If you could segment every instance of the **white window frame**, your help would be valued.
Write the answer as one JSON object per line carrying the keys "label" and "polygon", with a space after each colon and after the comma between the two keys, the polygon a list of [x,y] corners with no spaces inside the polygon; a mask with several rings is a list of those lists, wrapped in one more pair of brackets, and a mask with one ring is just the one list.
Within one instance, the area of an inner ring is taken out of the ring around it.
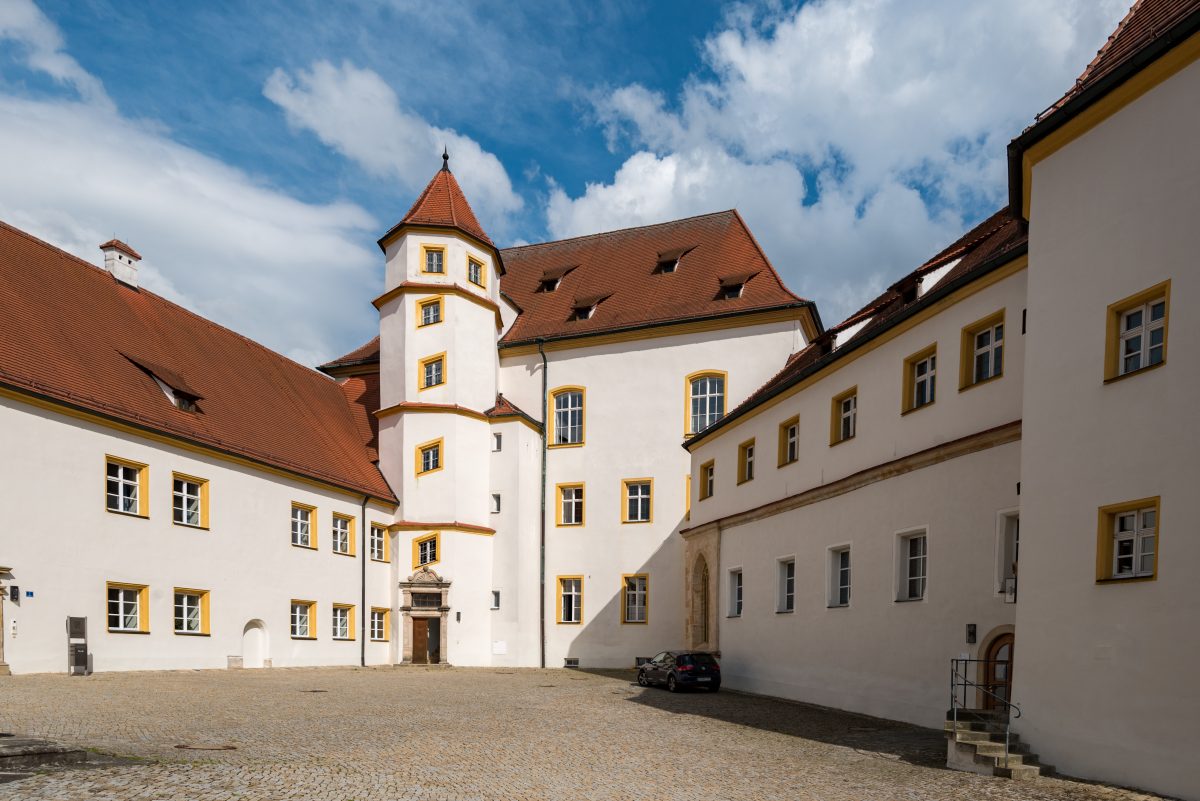
{"label": "white window frame", "polygon": [[383,641],[387,639],[386,633],[387,610],[373,609],[370,611],[369,626],[369,633],[371,641]]}
{"label": "white window frame", "polygon": [[176,590],[173,596],[173,624],[175,633],[196,634],[203,633],[203,594],[193,592],[183,592]]}
{"label": "white window frame", "polygon": [[[921,528],[908,530],[898,534],[897,567],[897,577],[898,581],[896,597],[898,601],[917,601],[924,600],[928,593],[928,529]],[[923,543],[919,554],[913,554],[911,542],[919,540]],[[917,593],[912,592],[915,585]]]}
{"label": "white window frame", "polygon": [[652,506],[652,486],[650,481],[631,481],[625,483],[626,496],[625,500],[626,506],[627,522],[651,522]]}
{"label": "white window frame", "polygon": [[332,607],[331,622],[331,635],[334,640],[348,640],[352,638],[351,623],[351,613],[352,607],[336,605]]}
{"label": "white window frame", "polygon": [[744,578],[742,568],[738,567],[729,570],[729,609],[728,613],[729,617],[738,617],[742,616],[744,596]]}
{"label": "white window frame", "polygon": [[173,476],[172,491],[173,503],[173,520],[175,524],[201,528],[203,524],[202,497],[202,483],[177,476]]}
{"label": "white window frame", "polygon": [[715,493],[715,462],[707,464],[702,467],[703,474],[702,476],[703,486],[705,493],[701,498],[701,500],[712,497]]}
{"label": "white window frame", "polygon": [[313,510],[302,506],[293,505],[291,513],[291,544],[298,547],[312,548],[312,520]]}
{"label": "white window frame", "polygon": [[502,433],[498,432],[493,432],[493,443],[492,452],[498,452],[502,451],[502,443],[503,445]]}
{"label": "white window frame", "polygon": [[442,385],[444,382],[444,357],[436,357],[423,363],[423,388],[428,388]]}
{"label": "white window frame", "polygon": [[312,604],[292,602],[290,606],[290,636],[294,638],[312,638]]}
{"label": "white window frame", "polygon": [[[972,334],[973,355],[972,368],[973,383],[978,383],[1002,375],[1003,371],[1004,331],[1005,324],[1003,320]],[[981,375],[980,366],[981,356],[985,359],[987,367],[987,375]],[[980,338],[987,335],[988,341],[985,345],[980,345]]]}
{"label": "white window frame", "polygon": [[796,556],[780,557],[777,561],[777,578],[778,588],[777,613],[790,613],[795,611],[796,581]]}
{"label": "white window frame", "polygon": [[369,545],[370,559],[377,561],[385,561],[387,553],[386,543],[387,531],[384,527],[373,524],[370,526]]}
{"label": "white window frame", "polygon": [[1006,585],[1011,581],[1015,584],[1016,574],[1013,563],[1019,561],[1019,506],[997,511],[995,590],[997,594],[1006,594]]}
{"label": "white window frame", "polygon": [[482,262],[470,257],[468,259],[468,280],[477,286],[483,287],[483,273],[484,267]]}
{"label": "white window frame", "polygon": [[420,327],[436,324],[442,322],[442,302],[439,297],[438,299],[428,300],[420,302],[420,316],[421,318]]}
{"label": "white window frame", "polygon": [[[445,274],[445,251],[441,249],[429,248],[424,250],[424,256],[425,262],[423,266],[423,272],[433,274]],[[431,269],[431,264],[436,261],[436,269]],[[436,260],[431,258],[436,256]]]}
{"label": "white window frame", "polygon": [[[1165,356],[1166,296],[1162,295],[1145,303],[1121,312],[1120,318],[1118,362],[1118,375],[1124,375],[1162,362]],[[1133,328],[1127,328],[1129,318],[1135,314],[1141,314],[1141,322]],[[1162,315],[1156,319],[1151,318],[1155,306],[1162,306]],[[1152,344],[1151,340],[1154,332],[1161,332],[1158,344]],[[1138,346],[1130,353],[1128,349],[1135,338],[1139,340]],[[1127,362],[1135,357],[1137,361],[1136,366],[1128,367]],[[1158,361],[1151,361],[1154,349],[1158,351]]]}
{"label": "white window frame", "polygon": [[790,464],[798,461],[798,435],[799,423],[793,423],[787,426],[785,434],[785,464]]}
{"label": "white window frame", "polygon": [[345,517],[334,515],[332,519],[331,528],[331,541],[333,553],[348,555],[351,553],[351,546],[350,519]]}
{"label": "white window frame", "polygon": [[[580,624],[582,620],[582,613],[583,583],[581,578],[558,578],[559,588],[561,619],[562,623]],[[568,615],[568,597],[571,601]]]}
{"label": "white window frame", "polygon": [[639,574],[623,577],[622,588],[622,622],[626,624],[643,624],[648,622],[648,576]]}
{"label": "white window frame", "polygon": [[146,468],[139,468],[109,460],[106,467],[106,506],[108,510],[124,514],[131,514],[136,515],[140,513],[140,470]]}
{"label": "white window frame", "polygon": [[936,364],[937,354],[933,353],[913,363],[911,368],[913,372],[913,396],[911,400],[913,410],[932,403],[936,400]]}
{"label": "white window frame", "polygon": [[[134,632],[141,631],[141,590],[137,588],[108,586],[107,591],[107,628],[111,631]],[[115,617],[119,625],[113,626],[114,614],[114,603],[116,607]],[[128,625],[131,618],[133,625]]]}
{"label": "white window frame", "polygon": [[726,377],[719,375],[702,375],[690,380],[690,405],[691,433],[697,434],[723,418],[725,411],[725,385]]}
{"label": "white window frame", "polygon": [[431,472],[440,468],[441,464],[440,454],[441,448],[440,443],[435,443],[420,448],[421,464],[421,473]]}
{"label": "white window frame", "polygon": [[829,589],[828,608],[835,608],[846,607],[850,605],[851,595],[852,568],[851,547],[848,543],[829,548]]}
{"label": "white window frame", "polygon": [[[1113,514],[1112,578],[1125,578],[1155,576],[1155,559],[1157,547],[1157,527],[1158,509],[1154,506],[1148,506]],[[1129,569],[1124,570],[1119,566],[1124,558],[1129,560]],[[1128,544],[1129,552],[1123,555],[1120,548]],[[1148,569],[1143,566],[1147,559],[1151,563]],[[1150,523],[1145,522],[1147,514],[1152,516]],[[1126,521],[1130,521],[1129,526],[1125,528]]]}
{"label": "white window frame", "polygon": [[554,445],[560,445],[579,444],[583,443],[584,405],[584,399],[582,390],[563,390],[554,395]]}
{"label": "white window frame", "polygon": [[856,433],[857,403],[857,393],[844,397],[839,402],[839,441],[847,440],[855,437]]}
{"label": "white window frame", "polygon": [[754,475],[755,443],[744,446],[742,468],[743,470],[742,481],[747,482],[754,479]]}
{"label": "white window frame", "polygon": [[428,537],[417,542],[418,566],[423,566],[435,563],[439,561],[438,548],[438,537]]}
{"label": "white window frame", "polygon": [[572,486],[564,486],[560,488],[560,508],[561,525],[566,526],[582,525],[584,520],[584,488],[581,484]]}

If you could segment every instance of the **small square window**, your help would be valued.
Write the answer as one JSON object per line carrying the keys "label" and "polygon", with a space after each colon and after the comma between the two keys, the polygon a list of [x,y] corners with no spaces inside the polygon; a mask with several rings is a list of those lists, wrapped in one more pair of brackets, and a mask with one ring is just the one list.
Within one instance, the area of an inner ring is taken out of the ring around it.
{"label": "small square window", "polygon": [[120,584],[108,583],[107,588],[107,629],[112,632],[149,632],[148,586],[140,585]]}
{"label": "small square window", "polygon": [[473,258],[468,258],[468,280],[475,285],[482,287],[485,285],[485,268],[483,263]]}
{"label": "small square window", "polygon": [[857,386],[834,397],[832,403],[831,436],[830,443],[834,445],[855,438],[857,431]]}
{"label": "small square window", "polygon": [[172,502],[173,522],[178,525],[200,528],[208,528],[208,481],[179,474],[174,474],[172,485]]}
{"label": "small square window", "polygon": [[422,249],[424,254],[423,268],[423,272],[428,273],[444,274],[445,270],[445,250],[442,248],[426,247]]}
{"label": "small square window", "polygon": [[557,525],[562,526],[580,526],[584,524],[584,484],[576,485],[560,485],[558,489],[559,499]]}
{"label": "small square window", "polygon": [[493,443],[492,452],[500,452],[502,449],[503,439],[501,433],[493,433]]}
{"label": "small square window", "polygon": [[331,635],[334,640],[354,640],[354,609],[353,605],[334,604],[332,608],[332,615],[331,619],[332,627]]}
{"label": "small square window", "polygon": [[443,385],[446,380],[446,357],[445,352],[419,360],[419,389],[422,390]]}
{"label": "small square window", "polygon": [[106,466],[106,507],[108,511],[146,517],[149,511],[147,487],[148,479],[148,466],[111,457],[107,457]]}
{"label": "small square window", "polygon": [[420,327],[436,324],[441,322],[443,317],[442,312],[442,301],[440,297],[430,300],[419,302],[420,318]]}
{"label": "small square window", "polygon": [[498,492],[491,495],[491,514],[499,514],[501,511],[501,496]]}
{"label": "small square window", "polygon": [[418,476],[437,471],[443,467],[442,454],[443,440],[439,440],[417,446],[416,461],[416,471]]}
{"label": "small square window", "polygon": [[315,639],[315,601],[301,601],[293,600],[290,605],[290,636],[294,639]]}
{"label": "small square window", "polygon": [[937,361],[936,344],[906,358],[904,364],[904,396],[901,411],[906,413],[932,404],[936,399],[936,383]]}
{"label": "small square window", "polygon": [[491,607],[492,610],[496,610],[500,609],[500,605],[501,593],[499,590],[493,590],[491,594],[492,598]]}
{"label": "small square window", "polygon": [[998,378],[1003,375],[1005,348],[1005,310],[1001,310],[964,328],[961,337],[960,389],[965,389]]}
{"label": "small square window", "polygon": [[1159,525],[1159,498],[1151,498],[1102,508],[1100,512],[1100,525],[1098,535],[1097,579],[1101,581],[1129,579],[1152,579],[1156,578]]}
{"label": "small square window", "polygon": [[179,634],[208,634],[208,591],[176,588],[174,592],[173,604],[174,612],[174,633]]}
{"label": "small square window", "polygon": [[652,521],[652,479],[628,479],[623,482],[625,497],[623,522],[630,523],[647,523]]}
{"label": "small square window", "polygon": [[437,532],[415,540],[413,544],[413,569],[433,564],[438,562],[440,558],[440,536]]}
{"label": "small square window", "polygon": [[1105,380],[1112,380],[1163,364],[1166,360],[1170,283],[1167,281],[1112,305],[1108,309],[1108,341],[1106,345]]}

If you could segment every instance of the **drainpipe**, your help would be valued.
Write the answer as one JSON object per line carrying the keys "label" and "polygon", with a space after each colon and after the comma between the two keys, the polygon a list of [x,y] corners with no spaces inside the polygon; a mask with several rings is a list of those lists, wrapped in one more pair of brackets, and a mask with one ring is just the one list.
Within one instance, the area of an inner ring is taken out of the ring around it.
{"label": "drainpipe", "polygon": [[542,362],[542,412],[541,416],[542,430],[541,476],[540,481],[541,494],[540,507],[540,551],[539,574],[540,644],[540,665],[543,670],[546,666],[546,521],[547,460],[548,450],[547,436],[548,386],[548,364],[543,345],[545,340],[538,339],[538,349]]}
{"label": "drainpipe", "polygon": [[369,526],[366,514],[366,507],[370,496],[364,495],[360,509],[360,561],[361,573],[359,614],[360,630],[360,667],[366,667],[366,659],[367,627],[370,613],[366,606],[366,569],[368,553],[368,544]]}

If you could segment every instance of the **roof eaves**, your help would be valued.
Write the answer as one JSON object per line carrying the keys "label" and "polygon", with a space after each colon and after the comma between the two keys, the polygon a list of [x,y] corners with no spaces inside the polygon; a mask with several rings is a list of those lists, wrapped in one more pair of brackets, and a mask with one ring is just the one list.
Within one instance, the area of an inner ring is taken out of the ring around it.
{"label": "roof eaves", "polygon": [[1028,243],[1023,241],[1011,248],[998,253],[973,270],[953,280],[938,286],[881,324],[856,338],[822,356],[808,366],[783,380],[749,404],[744,403],[710,426],[683,443],[682,447],[688,451],[746,414],[811,376],[823,370],[935,302],[1027,253]]}

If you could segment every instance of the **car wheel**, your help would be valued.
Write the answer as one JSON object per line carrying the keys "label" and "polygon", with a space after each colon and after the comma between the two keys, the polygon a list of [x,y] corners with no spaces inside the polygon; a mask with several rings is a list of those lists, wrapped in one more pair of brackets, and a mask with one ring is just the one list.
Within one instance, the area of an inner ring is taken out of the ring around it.
{"label": "car wheel", "polygon": [[710,687],[710,692],[714,693],[719,692],[720,688],[720,684],[715,684]]}
{"label": "car wheel", "polygon": [[679,689],[677,683],[676,679],[674,675],[669,675],[667,682],[667,689],[671,692],[678,692]]}
{"label": "car wheel", "polygon": [[644,671],[639,671],[637,679],[638,684],[643,687],[649,686],[649,681],[648,681]]}

